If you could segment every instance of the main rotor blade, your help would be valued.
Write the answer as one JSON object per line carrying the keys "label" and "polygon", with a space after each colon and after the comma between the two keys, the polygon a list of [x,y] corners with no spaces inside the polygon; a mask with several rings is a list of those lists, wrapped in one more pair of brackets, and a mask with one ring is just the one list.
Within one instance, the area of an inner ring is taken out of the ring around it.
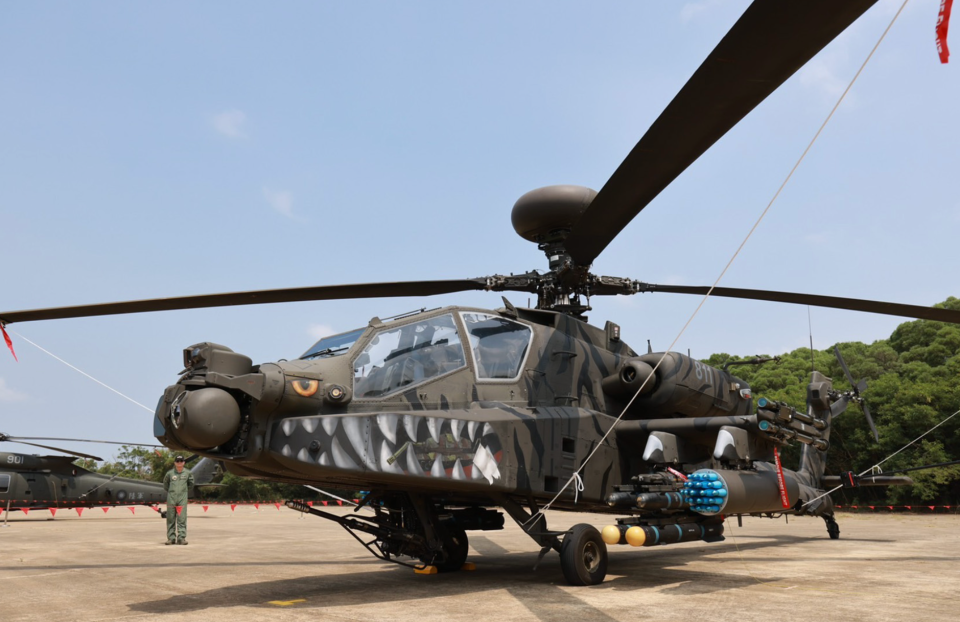
{"label": "main rotor blade", "polygon": [[15,437],[0,433],[0,441],[10,441],[14,442],[29,441],[47,441],[70,442],[98,443],[131,446],[135,446],[165,448],[163,445],[142,443],[123,442],[102,440],[88,439],[61,438],[57,437]]}
{"label": "main rotor blade", "polygon": [[600,191],[565,242],[566,249],[579,266],[588,266],[632,219],[668,185],[730,129],[871,6],[877,0],[756,0],[745,12],[648,130]]}
{"label": "main rotor blade", "polygon": [[8,438],[7,440],[23,444],[55,451],[75,456],[79,458],[90,459],[97,461],[102,462],[103,458],[71,450],[29,442]]}
{"label": "main rotor blade", "polygon": [[[774,291],[717,287],[712,290],[711,296],[778,302],[842,309],[960,324],[960,311],[954,310],[886,302]],[[659,292],[704,295],[711,289],[706,286],[684,286],[637,283],[638,293],[649,292]]]}
{"label": "main rotor blade", "polygon": [[863,413],[866,419],[870,429],[874,437],[876,442],[879,442],[879,437],[877,429],[874,421],[867,405],[865,402],[861,401],[860,404]]}
{"label": "main rotor blade", "polygon": [[484,279],[469,280],[451,280],[367,283],[252,291],[141,300],[121,302],[6,312],[0,312],[0,321],[4,324],[19,322],[175,310],[273,303],[324,300],[390,297],[418,297],[485,289]]}

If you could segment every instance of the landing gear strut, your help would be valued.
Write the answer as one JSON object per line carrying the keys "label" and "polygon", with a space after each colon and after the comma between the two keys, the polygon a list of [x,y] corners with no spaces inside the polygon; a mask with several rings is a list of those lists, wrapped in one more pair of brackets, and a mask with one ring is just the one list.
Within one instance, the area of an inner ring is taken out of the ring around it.
{"label": "landing gear strut", "polygon": [[834,540],[839,539],[840,535],[840,528],[833,515],[825,515],[821,517],[824,519],[829,537]]}

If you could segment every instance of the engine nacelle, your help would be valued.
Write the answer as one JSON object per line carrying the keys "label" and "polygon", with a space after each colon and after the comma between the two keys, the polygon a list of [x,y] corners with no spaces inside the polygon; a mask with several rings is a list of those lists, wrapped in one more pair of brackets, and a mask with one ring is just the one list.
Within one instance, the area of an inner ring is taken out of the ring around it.
{"label": "engine nacelle", "polygon": [[645,418],[733,416],[752,414],[752,403],[749,385],[736,377],[687,356],[674,352],[649,354],[626,360],[616,374],[604,379],[602,385],[604,392],[613,397],[626,400],[630,399],[643,382],[649,370],[656,367],[662,356],[663,360],[655,372],[655,378],[650,380],[631,406],[631,414]]}

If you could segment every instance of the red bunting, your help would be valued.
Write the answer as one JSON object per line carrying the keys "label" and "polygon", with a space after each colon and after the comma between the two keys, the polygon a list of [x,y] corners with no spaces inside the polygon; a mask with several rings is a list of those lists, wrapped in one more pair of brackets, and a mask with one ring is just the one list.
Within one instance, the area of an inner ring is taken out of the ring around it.
{"label": "red bunting", "polygon": [[135,514],[135,507],[132,506],[128,508],[130,510],[132,514]]}
{"label": "red bunting", "polygon": [[184,506],[177,505],[179,506],[175,506],[176,510],[176,514],[179,515],[182,513],[183,507]]}
{"label": "red bunting", "polygon": [[359,504],[360,503],[360,499],[353,499],[353,501],[355,504]]}
{"label": "red bunting", "polygon": [[281,503],[277,503],[273,504],[275,505],[278,511],[279,511],[281,507]]}
{"label": "red bunting", "polygon": [[912,506],[906,505],[908,506],[903,506],[906,507],[908,509],[912,509]]}
{"label": "red bunting", "polygon": [[875,509],[875,506],[868,506],[871,510]]}
{"label": "red bunting", "polygon": [[28,515],[29,511],[29,509],[27,508],[20,508],[23,512],[23,513]]}
{"label": "red bunting", "polygon": [[18,359],[15,353],[13,346],[12,341],[6,331],[3,324],[0,322],[0,332],[1,330],[5,342],[8,348],[16,361],[18,362]]}
{"label": "red bunting", "polygon": [[259,503],[255,503],[253,504],[258,511],[259,509]]}
{"label": "red bunting", "polygon": [[929,506],[928,505],[929,509],[934,510],[935,510],[935,506]]}
{"label": "red bunting", "polygon": [[207,505],[203,505],[202,508],[204,512],[207,512],[209,508],[209,506]]}
{"label": "red bunting", "polygon": [[237,504],[231,504],[230,507],[231,507],[231,511],[235,511],[235,509],[237,506]]}
{"label": "red bunting", "polygon": [[51,515],[55,517],[55,516],[57,509],[58,508],[49,508],[49,510],[51,513]]}
{"label": "red bunting", "polygon": [[307,501],[307,505],[310,507],[314,506],[313,505],[313,501]]}
{"label": "red bunting", "polygon": [[941,64],[947,64],[949,57],[949,50],[947,44],[947,36],[953,0],[941,0],[939,10],[936,27],[936,45]]}
{"label": "red bunting", "polygon": [[150,506],[152,507],[150,508],[159,513],[161,511],[159,507],[160,506]]}
{"label": "red bunting", "polygon": [[107,513],[109,509],[109,507],[104,507],[100,508],[102,509],[104,513]]}
{"label": "red bunting", "polygon": [[328,501],[324,500],[323,499],[322,503],[325,507],[326,506],[328,505]]}
{"label": "red bunting", "polygon": [[341,506],[343,505],[343,501],[338,499],[337,502],[338,505]]}
{"label": "red bunting", "polygon": [[75,508],[75,509],[78,514],[78,516],[81,516],[82,518],[82,513],[84,509],[84,508],[79,507]]}

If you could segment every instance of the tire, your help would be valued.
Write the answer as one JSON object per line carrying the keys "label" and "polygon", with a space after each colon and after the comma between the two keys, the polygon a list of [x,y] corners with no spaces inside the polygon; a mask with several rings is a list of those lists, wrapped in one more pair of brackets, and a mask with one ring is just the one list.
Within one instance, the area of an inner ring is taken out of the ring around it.
{"label": "tire", "polygon": [[585,524],[576,524],[562,540],[560,551],[561,568],[565,577],[569,584],[578,586],[595,585],[600,584],[606,576],[608,558],[606,546],[598,530],[591,525]]}
{"label": "tire", "polygon": [[439,572],[452,572],[461,570],[468,556],[469,544],[467,535],[464,529],[458,526],[449,524],[444,526],[444,533],[442,538],[444,550],[446,554],[446,559],[442,562],[435,564]]}

